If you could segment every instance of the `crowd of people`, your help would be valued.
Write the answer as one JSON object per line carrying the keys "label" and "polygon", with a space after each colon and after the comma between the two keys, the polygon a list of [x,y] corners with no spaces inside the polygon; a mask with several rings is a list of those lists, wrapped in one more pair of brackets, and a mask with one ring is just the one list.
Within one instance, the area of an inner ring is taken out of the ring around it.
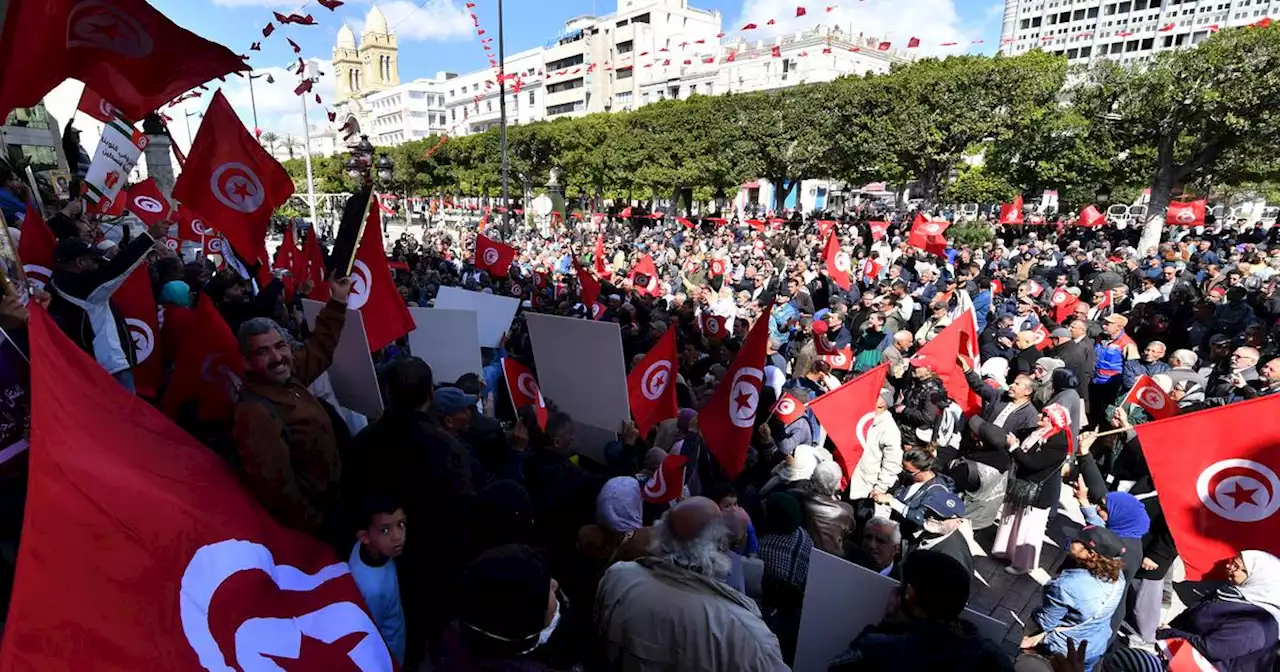
{"label": "crowd of people", "polygon": [[[1220,670],[1271,670],[1280,638],[1280,560],[1261,550],[1242,549],[1229,561],[1230,581],[1170,620],[1164,601],[1178,553],[1134,428],[1152,418],[1123,398],[1140,376],[1149,376],[1185,413],[1280,392],[1280,229],[1218,223],[1172,231],[1156,250],[1136,250],[1136,228],[1006,227],[993,223],[991,240],[929,254],[906,243],[912,213],[897,213],[882,237],[864,219],[810,220],[800,216],[761,227],[640,218],[506,231],[505,242],[521,251],[505,275],[479,270],[472,259],[476,233],[429,225],[388,245],[399,293],[409,305],[430,306],[443,285],[517,297],[524,303],[501,347],[483,349],[484,373],[443,381],[401,341],[374,354],[386,412],[366,419],[340,407],[323,380],[343,328],[351,280],[333,277],[326,306],[308,329],[297,300],[310,292],[281,276],[261,287],[204,259],[182,259],[162,244],[163,224],[104,247],[95,219],[70,206],[48,220],[59,241],[48,296],[38,295],[67,334],[132,391],[136,347],[110,297],[145,260],[164,319],[157,349],[170,369],[201,302],[211,302],[236,336],[246,375],[228,415],[204,418],[192,408],[171,409],[177,422],[226,458],[250,492],[280,523],[324,540],[349,561],[353,576],[400,669],[477,670],[784,670],[796,660],[811,552],[818,549],[902,582],[882,622],[866,628],[830,664],[831,670],[912,670],[1161,669],[1155,643],[1174,637],[1188,641]],[[504,357],[538,370],[522,315],[526,310],[616,322],[629,369],[668,331],[676,332],[678,413],[644,433],[628,422],[596,462],[576,452],[575,420],[549,400],[545,419],[531,406],[515,408],[501,376]],[[699,432],[698,412],[725,375],[748,333],[769,307],[769,344],[746,468],[734,476],[719,464]],[[1014,574],[1053,571],[1017,653],[983,638],[960,614],[969,600],[975,550],[986,533],[989,553]],[[888,378],[872,411],[857,464],[842,467],[812,411],[787,422],[768,410],[785,394],[808,403],[883,364]],[[958,361],[981,407],[967,417],[938,375],[949,363],[918,355],[921,348],[958,320],[974,320],[979,356]],[[1084,520],[1060,569],[1040,560],[1050,519],[1074,499]],[[688,457],[681,498],[654,503],[645,490],[672,454]],[[852,257],[850,286],[843,288],[823,261],[825,235],[835,235]],[[575,261],[601,282],[602,315],[582,303]],[[25,309],[10,291],[3,305],[5,325],[21,324]],[[645,254],[655,262],[656,279],[630,272]],[[833,365],[831,356],[848,348],[849,366]],[[728,335],[705,328],[721,317]]]}

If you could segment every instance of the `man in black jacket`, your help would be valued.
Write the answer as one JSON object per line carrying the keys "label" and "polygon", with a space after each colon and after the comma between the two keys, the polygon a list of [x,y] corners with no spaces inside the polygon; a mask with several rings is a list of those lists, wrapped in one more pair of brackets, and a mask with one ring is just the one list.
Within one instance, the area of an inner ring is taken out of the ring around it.
{"label": "man in black jacket", "polygon": [[159,222],[106,259],[102,250],[80,237],[69,238],[60,242],[54,252],[55,266],[50,283],[53,299],[50,306],[51,315],[72,341],[89,353],[128,390],[134,391],[132,368],[136,363],[134,343],[123,318],[111,301],[111,297],[141,263],[156,241],[167,230],[168,222]]}
{"label": "man in black jacket", "polygon": [[1087,321],[1075,316],[1068,323],[1065,339],[1057,328],[1050,334],[1057,345],[1050,352],[1050,356],[1062,360],[1067,368],[1075,372],[1080,382],[1077,391],[1084,402],[1088,405],[1089,395],[1089,382],[1094,375],[1097,361],[1097,354],[1094,348],[1094,342],[1087,337]]}

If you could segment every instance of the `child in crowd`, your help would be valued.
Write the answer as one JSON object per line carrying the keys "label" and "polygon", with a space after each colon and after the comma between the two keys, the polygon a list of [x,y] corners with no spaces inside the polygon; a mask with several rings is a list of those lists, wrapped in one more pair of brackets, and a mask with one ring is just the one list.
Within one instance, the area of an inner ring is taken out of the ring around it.
{"label": "child in crowd", "polygon": [[365,601],[382,636],[398,665],[403,663],[406,645],[405,632],[405,620],[399,590],[397,573],[393,560],[403,552],[406,534],[406,516],[398,504],[387,496],[375,496],[367,499],[362,510],[361,527],[356,534],[358,540],[351,552],[348,563],[353,578]]}

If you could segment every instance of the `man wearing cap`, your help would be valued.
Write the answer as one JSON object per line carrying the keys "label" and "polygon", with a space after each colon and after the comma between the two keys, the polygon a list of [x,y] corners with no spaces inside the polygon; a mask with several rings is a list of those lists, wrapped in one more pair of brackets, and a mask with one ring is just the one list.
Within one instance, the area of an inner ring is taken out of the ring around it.
{"label": "man wearing cap", "polygon": [[966,523],[966,507],[961,497],[953,493],[938,489],[927,491],[924,497],[924,519],[920,535],[914,540],[907,552],[908,556],[915,551],[931,550],[952,558],[963,567],[967,576],[973,576],[973,559],[969,544],[961,529]]}
{"label": "man wearing cap", "polygon": [[[1103,318],[1103,327],[1104,333],[1095,346],[1096,364],[1092,378],[1089,398],[1096,407],[1090,417],[1101,417],[1101,410],[1123,391],[1119,389],[1123,381],[1123,372],[1126,360],[1138,359],[1139,355],[1138,346],[1125,331],[1128,320],[1124,315],[1113,314]],[[1071,362],[1063,358],[1070,367]]]}
{"label": "man wearing cap", "polygon": [[59,243],[54,252],[55,266],[50,283],[52,299],[49,312],[72,341],[89,353],[130,392],[134,391],[132,368],[136,363],[134,343],[123,318],[112,303],[111,297],[141,263],[158,238],[167,230],[169,223],[161,221],[132,240],[109,259],[105,259],[102,251],[81,237],[68,238]]}

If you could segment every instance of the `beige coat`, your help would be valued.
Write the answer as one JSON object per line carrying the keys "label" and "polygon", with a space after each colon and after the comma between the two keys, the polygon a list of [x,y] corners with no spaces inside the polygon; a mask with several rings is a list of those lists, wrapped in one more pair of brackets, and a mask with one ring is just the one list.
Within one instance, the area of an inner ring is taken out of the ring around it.
{"label": "beige coat", "polygon": [[895,484],[902,469],[903,454],[901,433],[891,413],[886,412],[875,417],[866,433],[866,439],[862,454],[853,472],[850,476],[849,495],[850,499],[859,499],[869,497],[872,490],[877,489],[886,493]]}
{"label": "beige coat", "polygon": [[608,669],[622,672],[660,670],[665,672],[782,671],[789,669],[783,660],[778,640],[765,624],[755,603],[726,584],[654,558],[644,558],[634,562],[621,562],[610,567],[601,580],[596,597],[595,620],[606,649]]}

